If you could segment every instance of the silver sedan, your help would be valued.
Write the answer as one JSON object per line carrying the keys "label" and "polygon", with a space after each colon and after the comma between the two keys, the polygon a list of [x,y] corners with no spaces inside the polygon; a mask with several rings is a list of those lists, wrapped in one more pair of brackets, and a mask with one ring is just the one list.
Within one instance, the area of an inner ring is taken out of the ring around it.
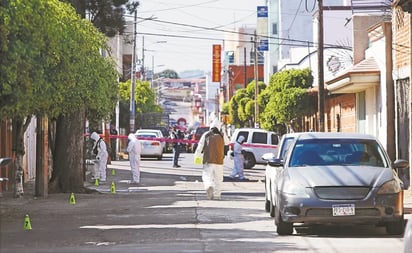
{"label": "silver sedan", "polygon": [[293,233],[294,224],[298,224],[310,226],[320,224],[368,224],[385,226],[388,234],[398,235],[403,233],[404,225],[403,194],[403,185],[397,174],[397,170],[407,168],[409,163],[405,160],[397,160],[392,163],[383,147],[376,138],[369,135],[350,133],[301,133],[291,145],[284,162],[280,161],[271,162],[270,165],[282,167],[275,181],[276,195],[274,199],[275,224],[279,235],[288,235]]}

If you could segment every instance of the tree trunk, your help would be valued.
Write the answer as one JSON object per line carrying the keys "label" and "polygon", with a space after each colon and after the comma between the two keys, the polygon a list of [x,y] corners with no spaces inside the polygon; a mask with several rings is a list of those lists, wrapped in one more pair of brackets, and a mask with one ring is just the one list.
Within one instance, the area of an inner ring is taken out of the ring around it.
{"label": "tree trunk", "polygon": [[24,180],[23,157],[25,153],[24,140],[24,134],[30,122],[31,117],[27,117],[24,121],[24,119],[14,118],[12,122],[12,135],[13,133],[12,148],[13,152],[16,159],[14,166],[14,195],[17,198],[23,196],[24,192],[23,186]]}
{"label": "tree trunk", "polygon": [[73,192],[77,193],[84,192],[83,169],[83,146],[84,142],[83,131],[83,125],[85,113],[83,109],[82,111],[72,113],[68,115],[58,117],[56,124],[56,131],[53,156],[53,169],[50,187],[50,192],[63,192],[68,193]]}

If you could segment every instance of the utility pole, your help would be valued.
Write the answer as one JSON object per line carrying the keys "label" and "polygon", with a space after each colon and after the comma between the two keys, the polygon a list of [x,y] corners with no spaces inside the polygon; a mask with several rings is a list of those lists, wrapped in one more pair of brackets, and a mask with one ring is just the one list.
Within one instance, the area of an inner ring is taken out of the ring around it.
{"label": "utility pole", "polygon": [[244,47],[244,87],[246,90],[247,84],[247,59],[246,61],[247,57],[246,47]]}
{"label": "utility pole", "polygon": [[319,124],[319,131],[324,132],[325,130],[324,121],[325,123],[324,116],[324,63],[323,65],[324,59],[324,55],[323,48],[324,44],[323,27],[323,0],[318,0],[318,51],[317,49],[318,57],[318,102]]}
{"label": "utility pole", "polygon": [[135,96],[136,74],[136,51],[137,29],[137,8],[139,4],[139,2],[134,2],[128,6],[130,12],[134,12],[134,17],[133,38],[133,43],[132,62],[131,81],[130,104],[130,120],[129,118],[130,131],[131,133],[135,132]]}
{"label": "utility pole", "polygon": [[258,83],[258,60],[257,41],[257,35],[255,30],[254,35],[253,41],[254,53],[254,74],[255,92],[254,96],[255,102],[255,128],[259,128],[259,122],[258,118],[259,116],[258,97],[259,90]]}
{"label": "utility pole", "polygon": [[144,50],[145,52],[144,36],[142,36],[142,58],[141,65],[142,63],[141,70],[141,80],[146,80],[145,65],[145,54]]}

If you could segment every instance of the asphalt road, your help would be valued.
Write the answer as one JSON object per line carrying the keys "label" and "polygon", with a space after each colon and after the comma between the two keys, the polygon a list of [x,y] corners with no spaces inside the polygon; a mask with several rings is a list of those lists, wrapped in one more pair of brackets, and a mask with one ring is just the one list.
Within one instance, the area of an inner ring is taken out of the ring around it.
{"label": "asphalt road", "polygon": [[[207,200],[201,181],[201,167],[193,164],[193,154],[181,154],[181,168],[172,168],[171,154],[167,154],[162,161],[152,160],[142,160],[142,186],[135,187],[127,184],[131,177],[128,161],[113,161],[108,170],[108,183],[103,185],[85,184],[91,189],[95,189],[96,193],[86,194],[75,194],[75,203],[70,204],[70,194],[50,194],[47,199],[35,199],[30,192],[30,185],[27,186],[25,195],[21,200],[6,196],[0,199],[0,252],[53,252],[57,253],[82,252],[253,252],[340,252],[344,253],[351,252],[401,252],[403,243],[401,236],[387,236],[383,228],[369,227],[324,227],[315,231],[297,229],[292,236],[278,236],[272,219],[264,210],[264,166],[259,166],[244,173],[252,180],[248,182],[224,181],[222,201]],[[228,158],[225,162],[225,176],[229,174],[232,163]],[[29,217],[32,230],[26,230],[24,224],[26,213]],[[114,192],[110,182],[114,182]]]}

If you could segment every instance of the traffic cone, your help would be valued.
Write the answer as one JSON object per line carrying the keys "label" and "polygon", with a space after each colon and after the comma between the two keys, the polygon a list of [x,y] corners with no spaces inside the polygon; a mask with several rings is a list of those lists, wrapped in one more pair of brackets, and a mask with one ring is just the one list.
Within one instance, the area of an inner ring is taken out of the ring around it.
{"label": "traffic cone", "polygon": [[99,181],[96,177],[95,182],[94,186],[95,184],[95,186],[99,186]]}
{"label": "traffic cone", "polygon": [[115,183],[113,181],[111,184],[111,193],[114,193],[112,194],[116,193]]}
{"label": "traffic cone", "polygon": [[116,173],[115,169],[112,169],[111,174],[113,177]]}
{"label": "traffic cone", "polygon": [[28,214],[26,214],[24,222],[24,229],[27,230],[32,230],[30,219]]}
{"label": "traffic cone", "polygon": [[70,204],[75,205],[76,202],[75,199],[74,193],[71,193],[70,200]]}

